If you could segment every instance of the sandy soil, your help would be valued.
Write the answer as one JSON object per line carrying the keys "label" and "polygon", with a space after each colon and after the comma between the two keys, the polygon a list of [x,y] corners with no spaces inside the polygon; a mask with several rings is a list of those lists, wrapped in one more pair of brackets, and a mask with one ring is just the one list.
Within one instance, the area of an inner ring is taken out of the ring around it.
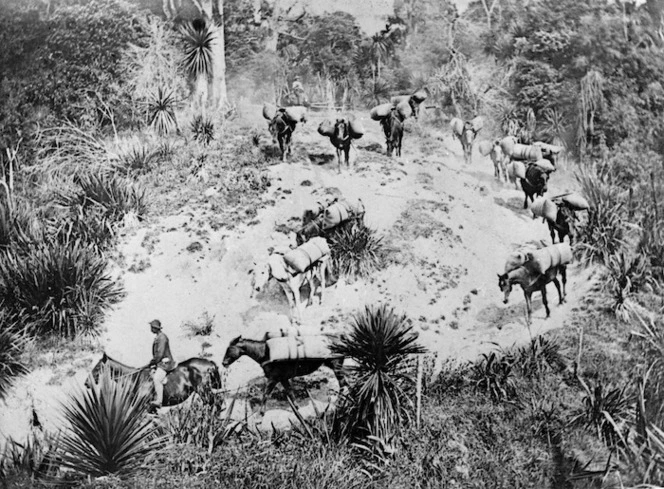
{"label": "sandy soil", "polygon": [[[345,327],[351,314],[366,305],[387,302],[414,320],[423,344],[438,355],[438,364],[447,359],[471,360],[499,345],[505,348],[548,330],[563,327],[577,302],[591,286],[588,274],[570,266],[567,303],[558,307],[554,286],[550,286],[551,317],[545,320],[539,294],[535,294],[533,324],[529,329],[524,323],[525,303],[520,289],[515,291],[508,306],[503,305],[496,274],[502,271],[507,252],[531,240],[550,239],[547,226],[522,209],[523,192],[494,179],[491,161],[475,153],[472,165],[464,165],[460,143],[451,139],[446,127],[439,131],[422,130],[413,120],[404,138],[403,157],[390,159],[383,155],[384,142],[378,123],[365,119],[366,134],[351,153],[354,171],[338,174],[331,144],[315,132],[323,116],[312,114],[308,123],[296,128],[293,161],[269,167],[274,181],[264,200],[277,202],[259,209],[253,224],[215,230],[210,227],[212,214],[205,197],[182,208],[178,214],[155,219],[130,231],[121,244],[122,265],[116,267],[128,295],[107,315],[102,344],[110,356],[130,365],[144,364],[150,359],[152,338],[147,322],[160,318],[177,359],[207,355],[220,364],[229,341],[237,335],[259,338],[268,330],[289,326],[288,303],[278,284],[272,284],[266,291],[251,298],[249,270],[268,256],[268,248],[289,246],[295,238],[274,229],[302,215],[303,209],[328,193],[339,192],[349,199],[361,198],[366,208],[365,222],[380,231],[391,250],[391,265],[367,281],[339,282],[326,290],[325,301],[306,308],[301,329],[308,332],[333,332]],[[101,352],[80,357],[63,380],[55,382],[49,366],[36,370],[20,381],[0,413],[0,437],[20,438],[27,433],[30,409],[33,405],[47,429],[59,427],[58,405],[64,393],[80,385]],[[261,385],[262,369],[250,359],[242,358],[228,369],[225,389],[231,393],[250,384],[256,393]],[[282,425],[289,415],[280,396],[270,402],[263,423]],[[211,336],[192,336],[184,325],[188,322],[200,322],[204,313],[215,320]],[[569,175],[554,175],[550,187],[551,195],[571,188]],[[264,121],[257,119],[251,122],[265,133],[264,144],[270,143]],[[322,387],[315,397],[324,403],[327,391]],[[330,372],[318,373],[324,384],[331,376]],[[244,412],[247,406],[237,404],[238,413]]]}

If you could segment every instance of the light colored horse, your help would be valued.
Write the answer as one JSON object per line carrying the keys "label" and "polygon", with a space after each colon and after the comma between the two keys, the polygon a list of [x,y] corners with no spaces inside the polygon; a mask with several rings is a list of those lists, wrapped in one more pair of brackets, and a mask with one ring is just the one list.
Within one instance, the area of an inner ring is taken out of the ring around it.
{"label": "light colored horse", "polygon": [[301,323],[302,319],[302,309],[300,290],[305,283],[309,284],[310,291],[307,306],[312,303],[316,287],[314,279],[318,278],[320,285],[320,301],[322,305],[325,286],[325,275],[329,255],[325,255],[310,265],[305,271],[300,273],[288,266],[282,254],[273,253],[266,262],[261,265],[254,263],[254,267],[250,272],[252,276],[252,292],[259,292],[264,289],[270,279],[274,278],[280,285],[286,295],[291,313],[291,323],[296,316],[296,322]]}

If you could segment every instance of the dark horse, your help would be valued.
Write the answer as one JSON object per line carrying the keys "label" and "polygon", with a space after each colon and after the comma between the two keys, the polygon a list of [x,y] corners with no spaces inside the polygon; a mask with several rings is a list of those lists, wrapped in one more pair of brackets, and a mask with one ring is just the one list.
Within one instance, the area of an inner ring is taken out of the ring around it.
{"label": "dark horse", "polygon": [[[530,322],[532,310],[532,293],[535,291],[541,291],[542,299],[546,312],[546,317],[550,317],[550,310],[548,304],[546,292],[546,284],[553,282],[558,292],[560,304],[564,303],[565,299],[566,275],[566,265],[560,265],[552,267],[542,274],[532,270],[527,264],[502,275],[498,274],[500,290],[504,293],[504,298],[503,302],[507,304],[513,285],[518,284],[523,289],[527,308],[527,321]],[[562,278],[562,293],[560,283],[557,277],[560,274]]]}
{"label": "dark horse", "polygon": [[263,411],[268,397],[278,383],[282,385],[287,396],[293,401],[289,379],[310,374],[322,366],[326,366],[330,368],[339,382],[340,387],[344,387],[346,383],[343,373],[343,358],[286,360],[282,361],[269,362],[269,352],[266,341],[260,341],[243,338],[238,336],[230,342],[222,363],[223,367],[228,367],[243,355],[247,355],[262,366],[267,382],[263,397],[261,410]]}
{"label": "dark horse", "polygon": [[546,218],[553,244],[555,241],[555,236],[556,230],[558,235],[558,240],[561,244],[566,236],[569,236],[570,246],[572,243],[572,238],[574,222],[577,218],[577,217],[573,210],[563,203],[557,203],[558,209],[556,220],[552,221]]}
{"label": "dark horse", "polygon": [[274,143],[278,143],[281,151],[281,160],[285,161],[287,153],[292,154],[291,143],[292,134],[296,126],[296,122],[290,122],[285,115],[283,111],[278,111],[276,115],[269,121],[269,130],[272,136]]}
{"label": "dark horse", "polygon": [[383,128],[386,139],[387,152],[387,156],[391,157],[394,150],[397,156],[400,157],[401,153],[403,133],[403,123],[401,117],[395,107],[392,109],[389,115],[381,120],[381,124]]}
{"label": "dark horse", "polygon": [[350,124],[345,118],[338,118],[334,126],[334,131],[332,136],[330,136],[330,140],[336,149],[338,164],[338,170],[341,174],[341,166],[342,164],[341,159],[342,153],[344,154],[346,167],[350,170],[349,155],[351,145]]}
{"label": "dark horse", "polygon": [[547,184],[549,175],[546,171],[533,164],[530,164],[526,171],[526,178],[521,183],[525,196],[523,209],[528,208],[528,199],[534,202],[534,196],[537,195],[542,196],[547,189]]}
{"label": "dark horse", "polygon": [[[199,389],[220,389],[222,384],[218,366],[212,361],[199,358],[191,358],[178,364],[176,368],[167,374],[163,397],[163,406],[173,406],[183,402]],[[90,372],[94,382],[98,382],[100,373],[103,368],[108,368],[113,379],[118,379],[122,377],[135,377],[140,384],[153,389],[153,382],[149,366],[136,368],[125,365],[111,358],[105,352],[100,360]],[[85,383],[86,387],[90,386],[89,379]]]}

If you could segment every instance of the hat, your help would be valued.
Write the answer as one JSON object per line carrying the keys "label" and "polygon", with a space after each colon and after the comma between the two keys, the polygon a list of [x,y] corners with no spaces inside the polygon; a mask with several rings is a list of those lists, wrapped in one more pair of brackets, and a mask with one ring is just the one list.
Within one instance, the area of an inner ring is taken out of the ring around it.
{"label": "hat", "polygon": [[155,328],[158,329],[162,329],[161,323],[160,320],[156,319],[153,320],[149,322],[150,326]]}

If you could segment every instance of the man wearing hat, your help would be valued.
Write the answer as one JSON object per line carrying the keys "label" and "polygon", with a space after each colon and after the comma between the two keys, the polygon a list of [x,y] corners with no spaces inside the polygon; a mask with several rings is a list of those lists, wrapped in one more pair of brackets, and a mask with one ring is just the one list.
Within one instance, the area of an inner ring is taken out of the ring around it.
{"label": "man wearing hat", "polygon": [[156,319],[150,322],[151,331],[156,335],[152,347],[153,357],[149,364],[153,372],[153,378],[156,396],[153,405],[154,409],[162,407],[163,397],[164,380],[168,372],[174,369],[176,365],[170,350],[168,337],[162,332],[162,328],[160,320]]}

